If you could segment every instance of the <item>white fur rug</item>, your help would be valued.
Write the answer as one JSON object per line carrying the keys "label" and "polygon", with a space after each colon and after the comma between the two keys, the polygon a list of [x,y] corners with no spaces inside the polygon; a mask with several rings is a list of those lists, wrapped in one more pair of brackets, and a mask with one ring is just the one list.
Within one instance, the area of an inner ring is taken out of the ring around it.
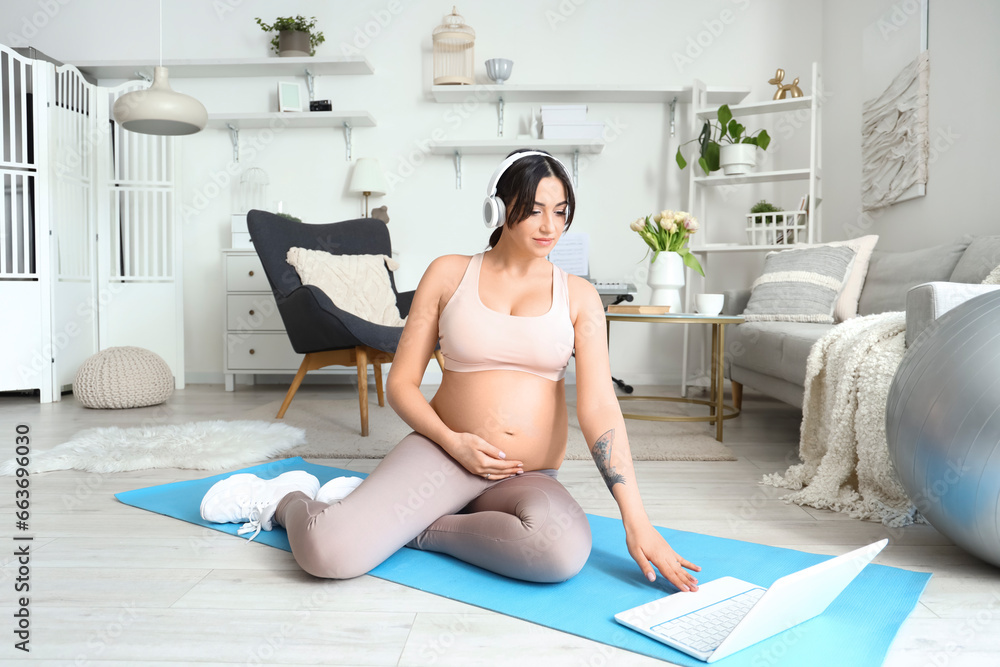
{"label": "white fur rug", "polygon": [[797,504],[846,513],[853,518],[883,521],[885,525],[900,526],[923,521],[900,484],[888,454],[885,426],[886,403],[890,385],[904,354],[905,313],[891,312],[851,319],[837,326],[813,345],[808,358],[799,456],[803,463],[791,467],[783,474],[766,475],[761,483],[796,490],[782,498]]}
{"label": "white fur rug", "polygon": [[[94,428],[79,432],[72,439],[49,450],[32,453],[28,469],[31,474],[72,469],[100,473],[110,473],[155,468],[181,468],[207,470],[218,470],[261,461],[285,452],[305,441],[305,430],[283,424],[260,421],[224,421],[218,420],[182,424],[127,428],[113,427]],[[17,468],[14,460],[0,464],[0,475],[12,476]]]}

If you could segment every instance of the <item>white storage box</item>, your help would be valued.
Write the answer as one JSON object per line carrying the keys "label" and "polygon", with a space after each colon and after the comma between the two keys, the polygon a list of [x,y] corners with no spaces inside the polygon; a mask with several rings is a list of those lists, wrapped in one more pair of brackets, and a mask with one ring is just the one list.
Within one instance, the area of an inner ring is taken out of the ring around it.
{"label": "white storage box", "polygon": [[232,214],[231,219],[231,230],[232,240],[231,247],[235,249],[242,249],[253,248],[247,225],[246,214]]}
{"label": "white storage box", "polygon": [[544,124],[542,130],[542,139],[599,139],[603,137],[605,126],[604,122],[580,122],[576,123]]}
{"label": "white storage box", "polygon": [[570,123],[577,123],[585,121],[588,107],[585,105],[541,105],[541,115],[543,125],[551,124]]}

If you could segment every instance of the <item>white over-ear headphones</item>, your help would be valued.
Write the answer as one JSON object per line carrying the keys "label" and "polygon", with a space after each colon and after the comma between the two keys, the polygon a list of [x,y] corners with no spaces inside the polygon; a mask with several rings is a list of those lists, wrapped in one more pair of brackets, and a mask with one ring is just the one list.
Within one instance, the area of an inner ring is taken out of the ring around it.
{"label": "white over-ear headphones", "polygon": [[[572,180],[564,164],[559,160],[550,154],[538,151],[524,151],[507,157],[498,167],[491,178],[487,187],[487,195],[483,205],[484,222],[487,228],[496,228],[503,225],[506,219],[506,206],[502,199],[496,196],[498,182],[505,171],[516,161],[525,157],[537,155],[552,158],[562,169],[570,188],[572,188]],[[567,210],[567,220],[569,215]]]}

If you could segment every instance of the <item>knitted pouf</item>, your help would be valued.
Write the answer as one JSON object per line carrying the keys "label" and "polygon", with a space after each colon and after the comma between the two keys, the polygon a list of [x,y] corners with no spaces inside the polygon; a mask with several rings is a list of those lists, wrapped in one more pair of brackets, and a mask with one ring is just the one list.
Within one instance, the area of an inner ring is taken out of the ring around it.
{"label": "knitted pouf", "polygon": [[88,358],[79,368],[73,384],[73,393],[86,408],[118,409],[148,406],[163,403],[172,394],[174,382],[171,370],[165,361],[154,352],[138,347],[125,346],[107,348]]}

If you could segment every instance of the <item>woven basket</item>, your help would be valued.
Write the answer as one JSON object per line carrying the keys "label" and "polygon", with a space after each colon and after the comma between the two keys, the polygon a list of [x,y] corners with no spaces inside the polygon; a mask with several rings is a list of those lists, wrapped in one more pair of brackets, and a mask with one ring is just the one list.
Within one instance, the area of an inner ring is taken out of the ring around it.
{"label": "woven basket", "polygon": [[155,405],[165,402],[173,392],[174,380],[170,368],[160,356],[151,351],[138,347],[125,346],[108,348],[89,357],[78,370],[73,385],[73,393],[85,408],[121,409]]}

